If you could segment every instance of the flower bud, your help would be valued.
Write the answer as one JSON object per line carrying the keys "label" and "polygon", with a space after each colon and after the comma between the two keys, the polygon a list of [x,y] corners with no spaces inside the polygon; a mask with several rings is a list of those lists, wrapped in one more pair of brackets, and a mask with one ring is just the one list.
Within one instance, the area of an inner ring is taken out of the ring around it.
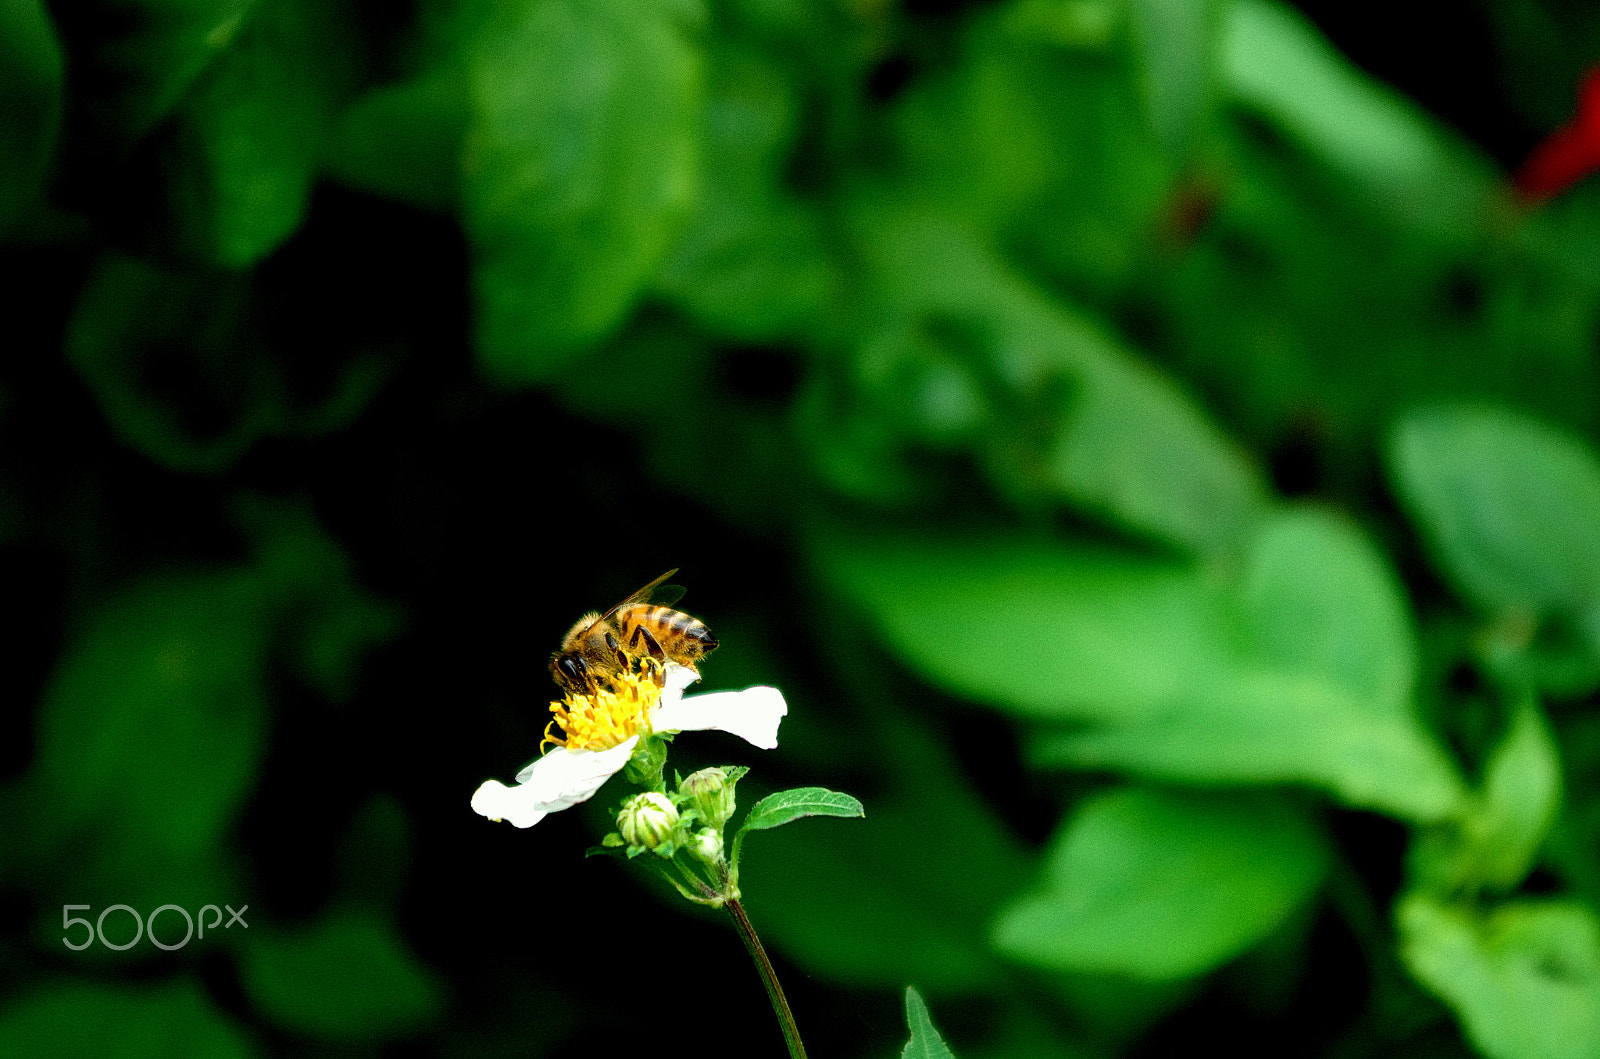
{"label": "flower bud", "polygon": [[724,769],[712,767],[695,772],[681,782],[680,793],[687,796],[703,824],[719,831],[734,813],[736,805],[734,784],[730,782]]}
{"label": "flower bud", "polygon": [[688,848],[691,854],[709,866],[716,867],[723,863],[724,847],[722,836],[719,830],[712,828],[702,828],[695,832]]}
{"label": "flower bud", "polygon": [[672,839],[679,822],[679,813],[667,796],[658,792],[645,792],[627,800],[617,818],[618,828],[625,842],[630,846],[657,849]]}

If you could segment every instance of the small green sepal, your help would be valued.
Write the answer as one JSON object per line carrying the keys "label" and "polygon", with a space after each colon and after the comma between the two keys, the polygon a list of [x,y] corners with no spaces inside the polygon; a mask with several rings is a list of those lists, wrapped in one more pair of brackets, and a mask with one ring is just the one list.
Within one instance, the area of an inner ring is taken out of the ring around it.
{"label": "small green sepal", "polygon": [[660,791],[664,789],[664,772],[671,735],[653,734],[641,739],[624,769],[624,775],[627,780],[650,791]]}

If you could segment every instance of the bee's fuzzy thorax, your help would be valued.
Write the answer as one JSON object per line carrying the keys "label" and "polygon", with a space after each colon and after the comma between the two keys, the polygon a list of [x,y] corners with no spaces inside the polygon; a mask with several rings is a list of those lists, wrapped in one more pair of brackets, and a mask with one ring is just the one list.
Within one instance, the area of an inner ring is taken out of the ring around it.
{"label": "bee's fuzzy thorax", "polygon": [[601,619],[599,611],[590,611],[581,616],[569,629],[562,638],[562,650],[566,651],[571,649],[582,634]]}

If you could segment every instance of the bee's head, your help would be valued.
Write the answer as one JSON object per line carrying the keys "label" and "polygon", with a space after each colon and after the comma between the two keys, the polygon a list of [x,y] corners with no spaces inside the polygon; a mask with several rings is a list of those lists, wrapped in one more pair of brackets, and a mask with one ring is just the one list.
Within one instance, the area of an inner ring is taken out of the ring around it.
{"label": "bee's head", "polygon": [[588,667],[581,656],[575,653],[557,653],[552,656],[550,667],[552,675],[557,684],[565,689],[581,692],[587,692],[592,689],[593,684]]}

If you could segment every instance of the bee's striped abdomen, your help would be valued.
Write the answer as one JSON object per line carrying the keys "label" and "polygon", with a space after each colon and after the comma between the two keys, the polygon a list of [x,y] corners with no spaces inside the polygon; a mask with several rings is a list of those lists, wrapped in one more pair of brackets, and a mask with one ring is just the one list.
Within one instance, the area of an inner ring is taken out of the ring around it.
{"label": "bee's striped abdomen", "polygon": [[658,644],[668,660],[692,666],[705,654],[717,646],[718,642],[704,623],[686,613],[661,605],[640,604],[623,610],[616,615],[627,634],[624,638],[625,643],[633,643],[638,633],[634,630],[641,630]]}

